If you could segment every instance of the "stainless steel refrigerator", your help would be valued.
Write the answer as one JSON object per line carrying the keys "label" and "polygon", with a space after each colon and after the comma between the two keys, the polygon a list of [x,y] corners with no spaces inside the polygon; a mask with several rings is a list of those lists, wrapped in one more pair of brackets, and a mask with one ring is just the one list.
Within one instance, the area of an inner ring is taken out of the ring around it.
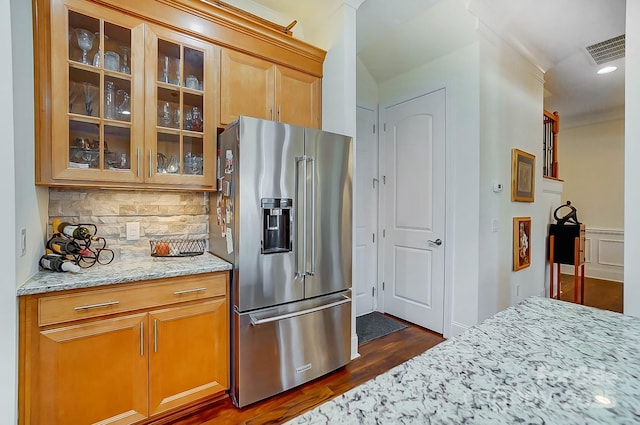
{"label": "stainless steel refrigerator", "polygon": [[352,261],[352,142],[350,137],[255,118],[241,117],[219,135],[219,192],[211,194],[210,251],[233,264],[231,286],[233,313],[232,322],[231,395],[236,406],[242,407],[309,381],[345,365],[350,361]]}

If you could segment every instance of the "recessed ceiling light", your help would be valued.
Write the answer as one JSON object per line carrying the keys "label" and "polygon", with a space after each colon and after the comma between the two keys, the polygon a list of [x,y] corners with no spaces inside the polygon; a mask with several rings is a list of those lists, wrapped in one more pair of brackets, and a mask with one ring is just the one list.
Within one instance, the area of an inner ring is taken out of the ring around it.
{"label": "recessed ceiling light", "polygon": [[602,68],[597,71],[598,74],[604,74],[612,72],[618,69],[617,68],[616,66],[608,66]]}

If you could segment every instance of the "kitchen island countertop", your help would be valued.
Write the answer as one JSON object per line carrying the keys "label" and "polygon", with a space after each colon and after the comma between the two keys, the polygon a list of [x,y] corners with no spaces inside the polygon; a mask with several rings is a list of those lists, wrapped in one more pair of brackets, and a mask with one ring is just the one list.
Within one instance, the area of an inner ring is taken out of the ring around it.
{"label": "kitchen island countertop", "polygon": [[203,255],[192,257],[147,257],[129,260],[115,260],[107,265],[95,264],[91,267],[81,269],[79,273],[45,271],[41,271],[17,288],[17,296],[37,294],[66,290],[84,288],[162,278],[231,270],[231,264],[209,253],[204,253]]}
{"label": "kitchen island countertop", "polygon": [[546,298],[532,297],[499,313],[453,338],[294,419],[287,424],[506,424],[628,424],[640,422],[640,318]]}

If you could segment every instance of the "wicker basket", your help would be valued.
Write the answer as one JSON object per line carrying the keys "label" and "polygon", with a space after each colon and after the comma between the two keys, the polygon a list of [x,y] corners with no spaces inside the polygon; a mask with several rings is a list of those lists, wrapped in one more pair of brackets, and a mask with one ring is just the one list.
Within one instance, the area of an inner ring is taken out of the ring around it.
{"label": "wicker basket", "polygon": [[206,243],[206,239],[162,239],[160,240],[150,240],[151,256],[156,257],[182,257],[202,255],[205,249]]}

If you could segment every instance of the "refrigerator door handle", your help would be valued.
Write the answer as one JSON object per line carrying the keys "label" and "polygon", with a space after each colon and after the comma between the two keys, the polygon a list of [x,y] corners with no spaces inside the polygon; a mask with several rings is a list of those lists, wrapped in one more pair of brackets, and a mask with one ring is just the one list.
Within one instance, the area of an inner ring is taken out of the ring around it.
{"label": "refrigerator door handle", "polygon": [[351,298],[343,295],[344,299],[315,307],[295,312],[288,313],[259,319],[252,315],[249,315],[251,322],[251,326],[257,326],[263,324],[274,322],[299,316],[312,313],[323,310],[335,307],[346,303],[351,302]]}
{"label": "refrigerator door handle", "polygon": [[[296,198],[295,203],[295,216],[297,220],[303,219],[302,234],[302,244],[300,244],[300,232],[296,232],[295,261],[295,265],[296,275],[303,278],[306,274],[306,193],[306,156],[295,157],[296,164],[295,169],[295,194]],[[300,178],[299,167],[302,162],[304,169],[302,178],[304,183],[300,185]],[[300,191],[300,187],[302,187],[302,201],[303,207],[301,212],[300,210],[300,202],[298,196]],[[299,261],[300,254],[300,245],[302,245],[302,260],[303,268],[301,272]],[[296,228],[299,229],[301,228],[296,223]]]}
{"label": "refrigerator door handle", "polygon": [[[316,171],[315,158],[309,156],[308,160],[311,164],[311,174],[312,172],[311,181],[311,233],[311,251],[310,255],[311,259],[311,267],[310,272],[304,272],[312,277],[315,273],[315,261],[316,229],[316,207],[315,203],[316,199],[316,180],[315,182]],[[305,262],[305,268],[306,266],[306,260]]]}

